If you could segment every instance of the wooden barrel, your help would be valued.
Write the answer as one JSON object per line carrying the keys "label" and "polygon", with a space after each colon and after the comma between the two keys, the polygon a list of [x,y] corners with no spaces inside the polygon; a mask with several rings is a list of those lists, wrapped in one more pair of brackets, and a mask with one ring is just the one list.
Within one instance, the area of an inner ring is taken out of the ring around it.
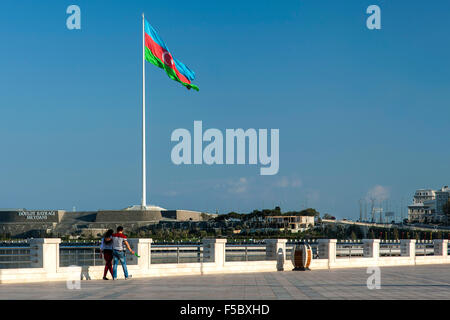
{"label": "wooden barrel", "polygon": [[294,271],[301,271],[310,270],[309,267],[311,263],[312,256],[312,252],[311,248],[309,244],[300,244],[295,247],[292,256],[292,262],[294,266]]}

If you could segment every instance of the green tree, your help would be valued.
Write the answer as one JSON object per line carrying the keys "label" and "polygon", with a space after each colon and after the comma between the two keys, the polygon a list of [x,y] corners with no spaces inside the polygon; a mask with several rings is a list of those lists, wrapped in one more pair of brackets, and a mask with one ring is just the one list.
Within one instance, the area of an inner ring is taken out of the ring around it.
{"label": "green tree", "polygon": [[302,210],[300,213],[300,215],[305,216],[320,216],[320,213],[314,209],[312,208],[307,208],[309,209]]}

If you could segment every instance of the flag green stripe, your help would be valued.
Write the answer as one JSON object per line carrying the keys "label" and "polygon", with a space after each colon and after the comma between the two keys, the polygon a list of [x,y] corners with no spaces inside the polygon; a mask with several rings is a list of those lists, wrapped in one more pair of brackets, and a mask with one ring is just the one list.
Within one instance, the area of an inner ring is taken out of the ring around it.
{"label": "flag green stripe", "polygon": [[182,82],[176,74],[176,72],[171,68],[167,66],[157,57],[152,53],[150,49],[146,47],[145,50],[145,60],[149,62],[160,68],[165,70],[167,75],[172,79],[180,83],[189,89],[193,89],[199,92],[199,88],[195,85]]}

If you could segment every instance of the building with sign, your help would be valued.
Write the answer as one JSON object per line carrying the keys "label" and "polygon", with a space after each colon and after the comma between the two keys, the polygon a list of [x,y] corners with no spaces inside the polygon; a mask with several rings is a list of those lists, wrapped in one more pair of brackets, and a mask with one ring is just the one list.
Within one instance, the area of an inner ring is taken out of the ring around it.
{"label": "building with sign", "polygon": [[49,236],[50,235],[61,236],[70,235],[101,234],[101,230],[110,229],[114,229],[121,224],[129,232],[138,230],[142,227],[158,223],[162,221],[175,222],[191,222],[207,220],[217,215],[187,210],[146,210],[134,210],[134,208],[128,208],[123,210],[108,210],[73,212],[62,210],[38,210],[16,209],[0,209],[0,237],[16,237],[20,238]]}

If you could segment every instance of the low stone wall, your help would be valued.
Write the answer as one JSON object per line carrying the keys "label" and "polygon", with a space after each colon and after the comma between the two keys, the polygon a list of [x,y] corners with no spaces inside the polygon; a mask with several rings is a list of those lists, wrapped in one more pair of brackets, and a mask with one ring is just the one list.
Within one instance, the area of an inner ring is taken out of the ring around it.
{"label": "low stone wall", "polygon": [[192,211],[186,210],[176,210],[176,219],[179,221],[202,221],[201,213],[199,212]]}
{"label": "low stone wall", "polygon": [[96,223],[114,222],[142,222],[159,221],[165,218],[171,219],[179,221],[201,221],[202,219],[200,212],[185,210],[176,210],[154,211],[142,211],[122,210],[120,211],[98,211],[96,218]]}
{"label": "low stone wall", "polygon": [[[163,264],[158,264],[152,265],[147,269],[142,269],[135,265],[128,266],[129,273],[134,278],[160,277],[175,276],[198,275],[214,274],[235,273],[268,272],[272,272],[277,270],[276,265],[276,261],[253,261],[249,262],[227,262],[221,267],[213,262],[195,263]],[[100,280],[103,276],[104,266],[90,266],[83,274],[88,275],[91,280]],[[119,279],[124,277],[121,266],[118,266],[118,277]],[[285,266],[291,269],[292,263],[288,262]],[[78,267],[77,273],[81,274],[81,268]],[[66,268],[66,274],[70,268]]]}

